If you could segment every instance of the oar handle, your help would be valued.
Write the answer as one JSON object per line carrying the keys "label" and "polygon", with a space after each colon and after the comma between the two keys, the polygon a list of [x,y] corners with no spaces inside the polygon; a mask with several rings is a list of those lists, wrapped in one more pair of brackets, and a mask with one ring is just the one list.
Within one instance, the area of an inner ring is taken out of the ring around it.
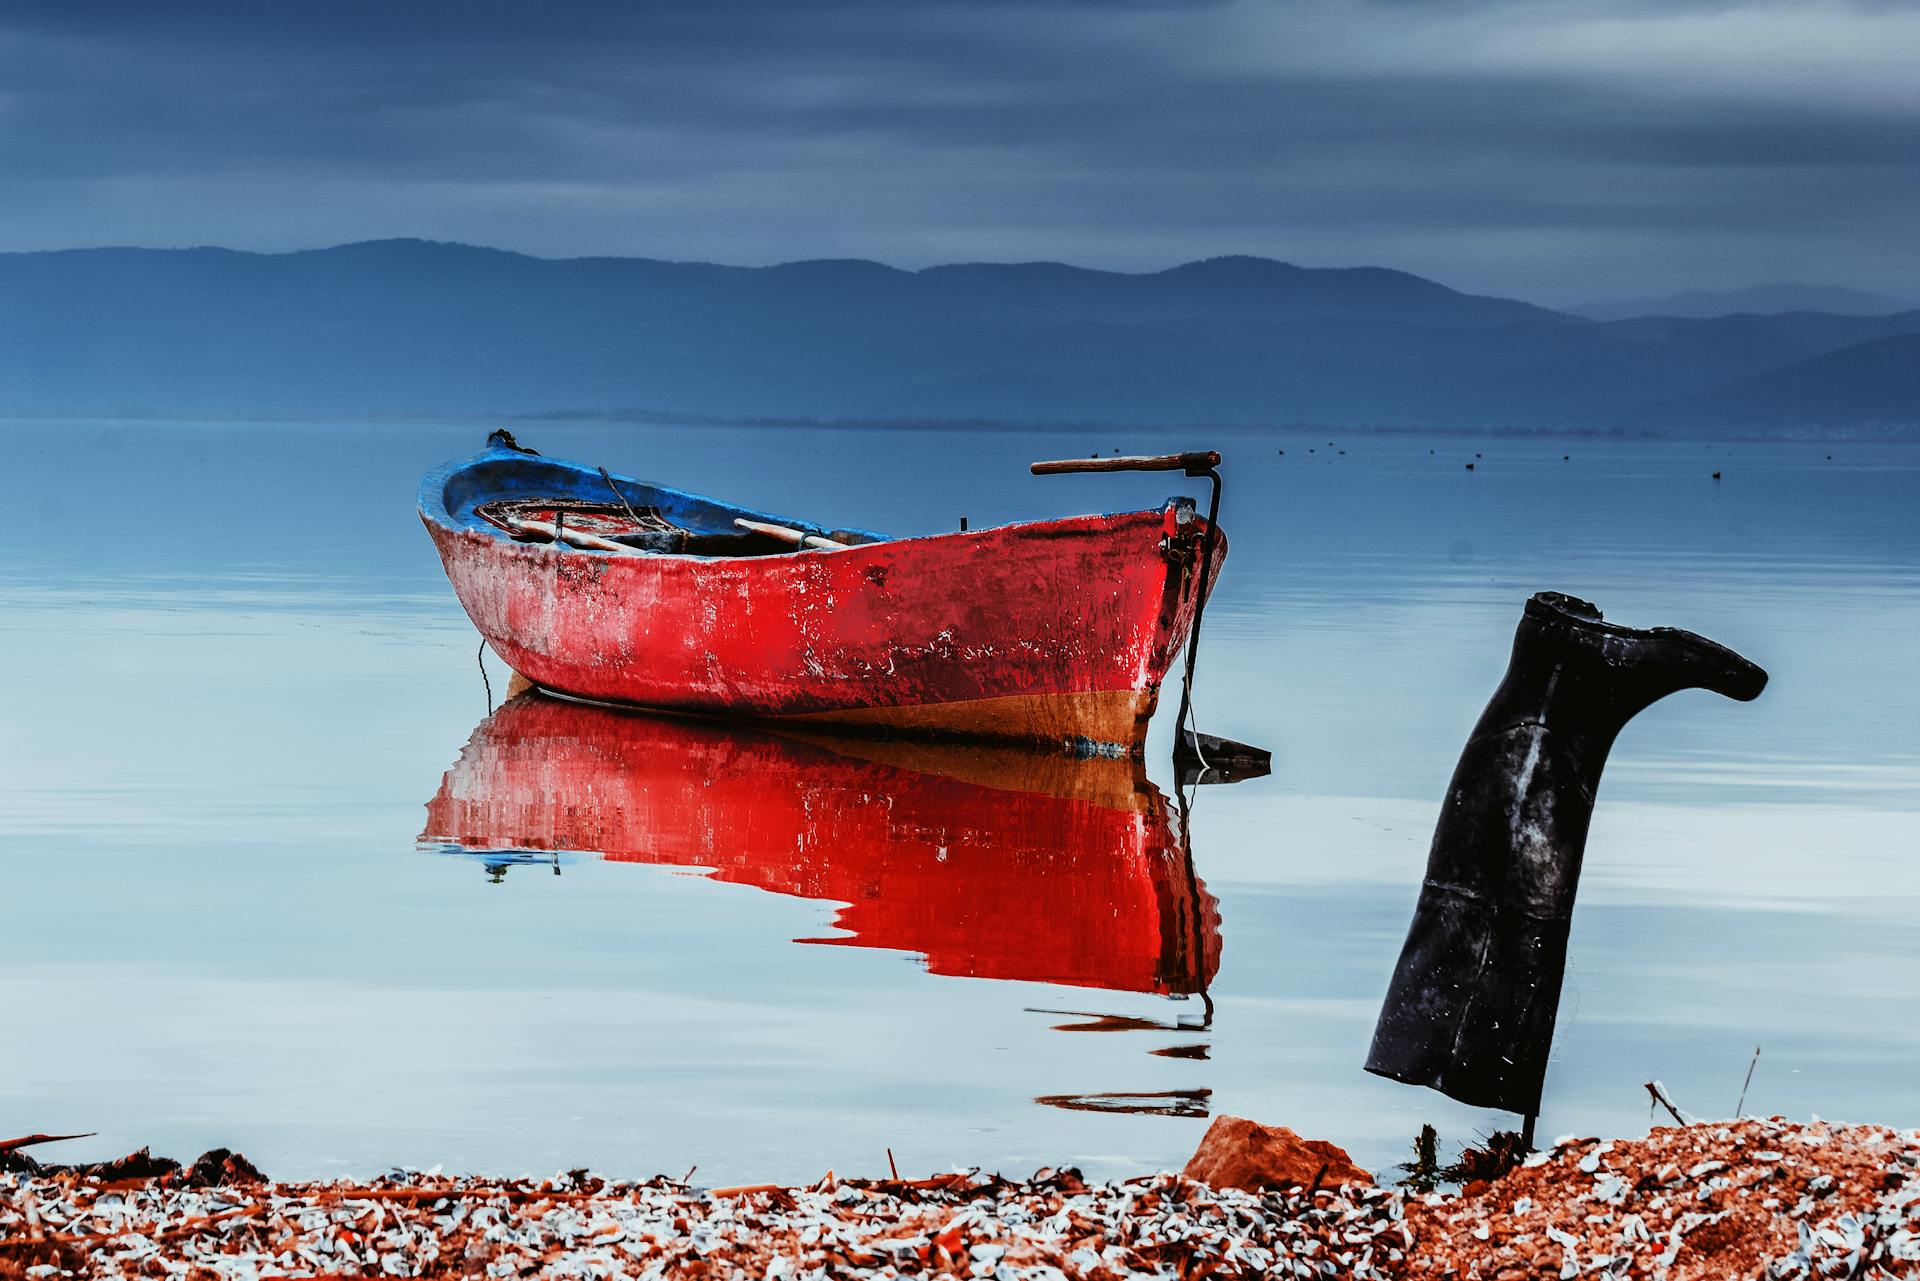
{"label": "oar handle", "polygon": [[588,532],[559,526],[554,523],[509,516],[503,519],[515,532],[540,535],[578,547],[624,554],[641,554],[642,549]]}
{"label": "oar handle", "polygon": [[751,532],[773,537],[802,548],[826,550],[839,550],[844,548],[845,544],[778,524],[741,518],[735,518],[734,525],[739,528]]}
{"label": "oar handle", "polygon": [[1073,459],[1034,462],[1029,466],[1033,475],[1129,471],[1182,471],[1189,476],[1202,476],[1221,464],[1221,454],[1209,450],[1157,456],[1119,456],[1103,458]]}

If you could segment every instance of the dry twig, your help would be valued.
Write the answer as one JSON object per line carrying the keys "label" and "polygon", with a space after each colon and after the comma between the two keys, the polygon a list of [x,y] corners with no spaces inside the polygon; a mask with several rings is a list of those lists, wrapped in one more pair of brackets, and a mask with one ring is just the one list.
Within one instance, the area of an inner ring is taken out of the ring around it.
{"label": "dry twig", "polygon": [[7,1140],[0,1140],[0,1153],[12,1152],[30,1146],[52,1142],[56,1142],[95,1136],[98,1132],[87,1132],[72,1134],[55,1134],[37,1133]]}

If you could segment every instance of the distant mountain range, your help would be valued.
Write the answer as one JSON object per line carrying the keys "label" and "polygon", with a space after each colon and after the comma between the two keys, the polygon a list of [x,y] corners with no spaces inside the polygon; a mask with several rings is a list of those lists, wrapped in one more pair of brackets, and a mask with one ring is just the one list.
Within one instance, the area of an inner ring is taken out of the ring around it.
{"label": "distant mountain range", "polygon": [[1889,434],[1920,435],[1913,429],[1920,398],[1920,335],[1907,333],[1862,342],[1727,384],[1709,393],[1675,402],[1654,417],[1684,427],[1769,432],[1789,431],[1808,424],[1847,424],[1866,429],[1881,428]]}
{"label": "distant mountain range", "polygon": [[1566,308],[1570,313],[1591,319],[1615,320],[1657,315],[1693,318],[1710,318],[1742,314],[1774,315],[1793,312],[1821,312],[1844,315],[1882,315],[1914,309],[1916,303],[1888,295],[1843,287],[1785,283],[1774,283],[1723,291],[1692,290],[1664,296],[1617,302],[1587,304]]}
{"label": "distant mountain range", "polygon": [[1309,269],[1260,258],[1218,258],[1145,275],[1102,272],[1049,263],[951,266],[908,272],[865,261],[813,261],[758,269],[618,258],[550,260],[450,243],[382,241],[270,256],[221,250],[90,250],[0,255],[0,413],[70,415],[483,415],[644,413],[752,418],[957,419],[1549,429],[1920,434],[1920,310],[1869,316],[1814,312],[1594,320],[1506,299],[1468,295],[1403,272],[1375,268]]}

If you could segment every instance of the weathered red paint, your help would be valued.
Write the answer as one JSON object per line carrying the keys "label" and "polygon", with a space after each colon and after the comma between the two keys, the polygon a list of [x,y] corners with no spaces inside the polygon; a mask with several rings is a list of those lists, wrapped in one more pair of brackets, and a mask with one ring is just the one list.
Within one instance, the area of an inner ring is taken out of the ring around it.
{"label": "weathered red paint", "polygon": [[[588,699],[705,714],[837,718],[973,737],[1138,751],[1161,684],[1190,627],[1197,598],[1197,550],[1207,525],[1186,506],[1170,503],[1160,510],[1077,517],[929,537],[873,541],[839,549],[736,556],[616,555],[516,541],[482,522],[425,520],[454,589],[479,631],[509,666],[544,688]],[[1226,553],[1222,536],[1212,559],[1214,577]]]}
{"label": "weathered red paint", "polygon": [[1220,950],[1218,906],[1197,880],[1164,798],[1129,760],[1069,758],[1005,749],[818,739],[565,703],[532,693],[512,699],[479,727],[428,806],[424,841],[474,851],[590,851],[613,861],[702,869],[718,880],[844,905],[834,922],[853,936],[795,941],[919,952],[934,973],[1164,993],[1204,991],[1218,969]]}

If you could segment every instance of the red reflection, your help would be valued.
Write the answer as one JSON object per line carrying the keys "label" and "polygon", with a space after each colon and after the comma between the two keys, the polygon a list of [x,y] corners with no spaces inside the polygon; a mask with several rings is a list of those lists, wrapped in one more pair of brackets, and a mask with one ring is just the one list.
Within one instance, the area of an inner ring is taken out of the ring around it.
{"label": "red reflection", "polygon": [[472,850],[596,852],[609,860],[703,869],[715,879],[844,905],[835,922],[853,936],[796,941],[920,952],[933,973],[1162,993],[1203,992],[1218,968],[1220,943],[1217,904],[1195,877],[1165,800],[1131,761],[1074,759],[1003,748],[812,738],[615,711],[522,694],[482,723],[430,803],[424,840]]}

